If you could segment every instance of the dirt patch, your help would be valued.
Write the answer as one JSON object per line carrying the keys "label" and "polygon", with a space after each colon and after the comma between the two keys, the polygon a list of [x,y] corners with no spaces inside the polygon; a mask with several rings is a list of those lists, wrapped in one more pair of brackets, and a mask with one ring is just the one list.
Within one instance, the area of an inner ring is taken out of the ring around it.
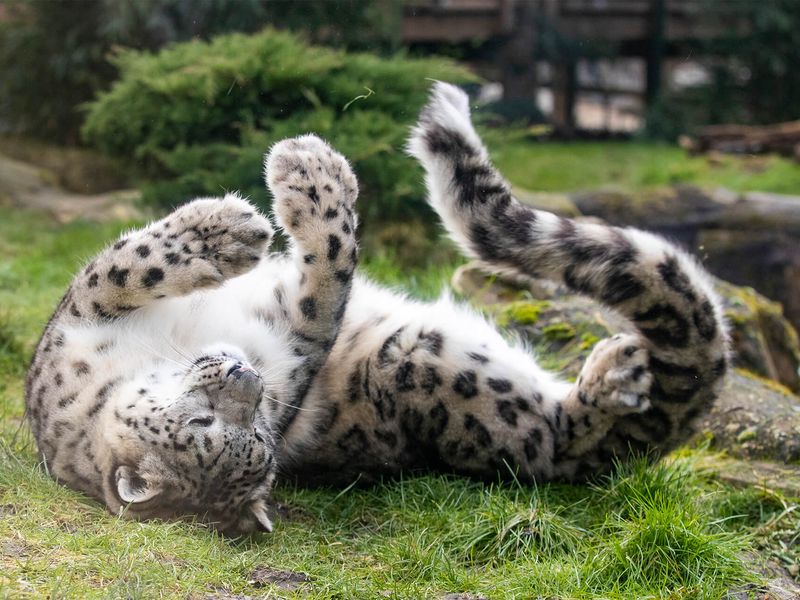
{"label": "dirt patch", "polygon": [[248,584],[254,587],[264,587],[268,585],[272,585],[287,591],[292,591],[311,581],[310,577],[306,573],[298,572],[277,570],[266,566],[262,566],[256,568],[250,575],[248,579]]}
{"label": "dirt patch", "polygon": [[21,540],[15,539],[17,540],[10,540],[4,541],[0,547],[0,554],[6,557],[19,559],[29,556],[31,551],[31,546]]}
{"label": "dirt patch", "polygon": [[207,594],[199,596],[190,596],[191,600],[257,600],[253,597],[245,594],[237,594],[223,588],[214,588],[213,591]]}
{"label": "dirt patch", "polygon": [[774,563],[768,563],[758,571],[765,579],[764,584],[755,584],[746,586],[740,589],[729,591],[724,600],[797,600],[800,596],[800,587],[783,567]]}

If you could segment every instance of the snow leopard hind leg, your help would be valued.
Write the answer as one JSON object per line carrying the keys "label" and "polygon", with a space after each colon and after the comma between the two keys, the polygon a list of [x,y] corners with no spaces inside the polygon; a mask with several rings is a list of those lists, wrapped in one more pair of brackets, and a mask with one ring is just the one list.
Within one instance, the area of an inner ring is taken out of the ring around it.
{"label": "snow leopard hind leg", "polygon": [[[633,229],[581,223],[523,205],[511,196],[509,186],[491,163],[488,154],[471,123],[467,96],[454,86],[438,82],[412,133],[408,148],[425,169],[430,203],[440,216],[448,232],[466,254],[503,271],[559,281],[577,293],[588,295],[625,316],[635,328],[635,334],[616,337],[597,345],[577,381],[554,406],[547,418],[554,431],[552,477],[581,480],[586,474],[607,471],[614,461],[638,453],[663,454],[686,440],[694,430],[693,424],[713,403],[729,364],[728,337],[720,305],[707,275],[690,256],[657,236]],[[615,408],[595,406],[595,398],[583,390],[588,386],[602,391]]]}

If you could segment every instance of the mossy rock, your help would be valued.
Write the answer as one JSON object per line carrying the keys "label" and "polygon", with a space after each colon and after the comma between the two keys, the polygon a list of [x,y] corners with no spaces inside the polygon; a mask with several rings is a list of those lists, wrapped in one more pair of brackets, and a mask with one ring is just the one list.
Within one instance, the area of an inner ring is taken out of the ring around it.
{"label": "mossy rock", "polygon": [[[548,281],[508,278],[487,274],[477,262],[460,267],[453,276],[454,288],[481,307],[489,306],[499,325],[517,330],[521,326],[528,326],[527,336],[535,343],[544,342],[553,346],[554,337],[563,336],[569,338],[567,327],[575,328],[575,337],[581,337],[589,350],[592,345],[584,335],[599,335],[589,327],[593,318],[617,331],[629,329],[629,323],[589,299],[571,294],[566,288]],[[763,378],[774,380],[794,391],[800,391],[800,378],[797,371],[800,366],[800,345],[797,334],[782,312],[781,305],[766,298],[751,288],[735,286],[717,279],[716,288],[722,299],[730,326],[736,366],[747,370]],[[607,333],[601,330],[601,338]],[[555,343],[556,351],[561,347]]]}
{"label": "mossy rock", "polygon": [[568,378],[577,377],[581,367],[596,343],[624,326],[624,322],[620,318],[587,299],[573,296],[548,300],[519,299],[510,303],[484,307],[500,326],[529,343],[533,348],[539,362],[543,367],[560,372]]}
{"label": "mossy rock", "polygon": [[609,188],[578,192],[571,195],[571,200],[582,214],[596,216],[613,223],[638,226],[647,228],[660,227],[670,228],[674,226],[685,227],[698,220],[705,219],[709,213],[720,210],[717,202],[702,191],[691,186],[657,187],[634,194],[619,189]]}
{"label": "mossy rock", "polygon": [[732,457],[724,453],[709,453],[701,455],[695,464],[697,469],[712,475],[716,479],[740,487],[760,487],[779,492],[793,498],[800,498],[800,466],[759,460],[744,460]]}
{"label": "mossy rock", "polygon": [[[38,140],[15,136],[0,136],[0,154],[15,161],[18,168],[26,166],[35,169],[34,182],[38,188],[42,183],[48,186],[62,188],[68,192],[80,194],[97,194],[125,188],[130,185],[130,167],[97,152],[81,148],[57,146]],[[26,179],[23,173],[22,178],[15,184],[20,185]],[[21,176],[17,171],[16,176]]]}
{"label": "mossy rock", "polygon": [[[797,387],[798,343],[796,333],[783,317],[779,306],[748,288],[741,288],[719,281],[716,286],[722,296],[731,325],[738,369],[729,376],[715,408],[704,420],[703,427],[716,446],[735,456],[748,459],[761,458],[800,463],[800,401],[787,386]],[[630,324],[616,313],[587,298],[570,294],[561,286],[537,280],[508,280],[485,274],[477,262],[460,267],[454,276],[453,286],[494,318],[499,325],[530,343],[543,367],[561,372],[567,377],[575,377],[596,342],[616,332],[630,330]]]}
{"label": "mossy rock", "polygon": [[763,377],[778,381],[795,391],[800,391],[800,378],[797,371],[800,366],[800,347],[797,334],[793,327],[784,316],[781,305],[766,298],[750,287],[740,287],[718,280],[716,287],[723,300],[726,316],[730,325],[733,345],[736,353],[736,364]]}

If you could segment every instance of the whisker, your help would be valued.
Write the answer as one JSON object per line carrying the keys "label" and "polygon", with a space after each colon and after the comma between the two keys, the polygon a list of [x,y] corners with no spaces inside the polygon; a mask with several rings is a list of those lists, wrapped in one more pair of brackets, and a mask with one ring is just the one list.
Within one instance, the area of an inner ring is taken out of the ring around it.
{"label": "whisker", "polygon": [[263,394],[264,398],[270,401],[280,405],[295,409],[296,410],[306,412],[318,412],[321,410],[319,409],[306,408],[302,407],[293,405],[276,399],[276,398],[272,397],[267,394]]}
{"label": "whisker", "polygon": [[185,369],[191,366],[166,355],[145,341],[143,337],[133,334],[134,341],[158,358],[172,363],[184,369]]}
{"label": "whisker", "polygon": [[164,334],[164,339],[169,346],[180,356],[185,359],[191,364],[193,363],[195,359],[192,354],[178,346],[174,339],[169,338]]}

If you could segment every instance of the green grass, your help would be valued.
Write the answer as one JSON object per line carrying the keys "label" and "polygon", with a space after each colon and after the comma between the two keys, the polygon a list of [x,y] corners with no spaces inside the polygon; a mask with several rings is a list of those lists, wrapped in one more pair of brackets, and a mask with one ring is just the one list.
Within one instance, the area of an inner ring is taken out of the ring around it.
{"label": "green grass", "polygon": [[711,188],[721,186],[740,191],[761,191],[800,195],[800,166],[791,160],[772,155],[764,156],[740,156],[722,155],[711,161],[707,156],[689,157],[682,149],[669,145],[643,142],[535,142],[521,133],[490,131],[486,135],[487,144],[497,165],[508,179],[515,185],[527,190],[560,192],[583,190],[606,186],[614,186],[632,192],[648,188],[678,184],[689,184]]}
{"label": "green grass", "polygon": [[[454,591],[494,598],[626,599],[631,598],[719,598],[731,587],[758,578],[741,556],[751,549],[787,562],[800,560],[791,550],[791,532],[800,526],[790,500],[772,494],[728,488],[694,466],[695,451],[657,465],[633,464],[619,470],[612,479],[594,486],[487,484],[455,477],[427,475],[342,490],[279,487],[275,496],[283,508],[275,533],[230,541],[194,523],[130,522],[109,514],[97,503],[52,482],[37,462],[28,431],[21,425],[23,372],[38,334],[77,266],[124,226],[78,223],[61,228],[36,215],[0,208],[0,518],[0,597],[147,598],[261,597],[336,598],[435,598]],[[365,261],[365,273],[423,298],[437,294],[449,272],[446,261],[428,268],[399,270],[390,253],[377,253]],[[293,592],[251,582],[254,569],[263,567],[308,574],[310,581]]]}

